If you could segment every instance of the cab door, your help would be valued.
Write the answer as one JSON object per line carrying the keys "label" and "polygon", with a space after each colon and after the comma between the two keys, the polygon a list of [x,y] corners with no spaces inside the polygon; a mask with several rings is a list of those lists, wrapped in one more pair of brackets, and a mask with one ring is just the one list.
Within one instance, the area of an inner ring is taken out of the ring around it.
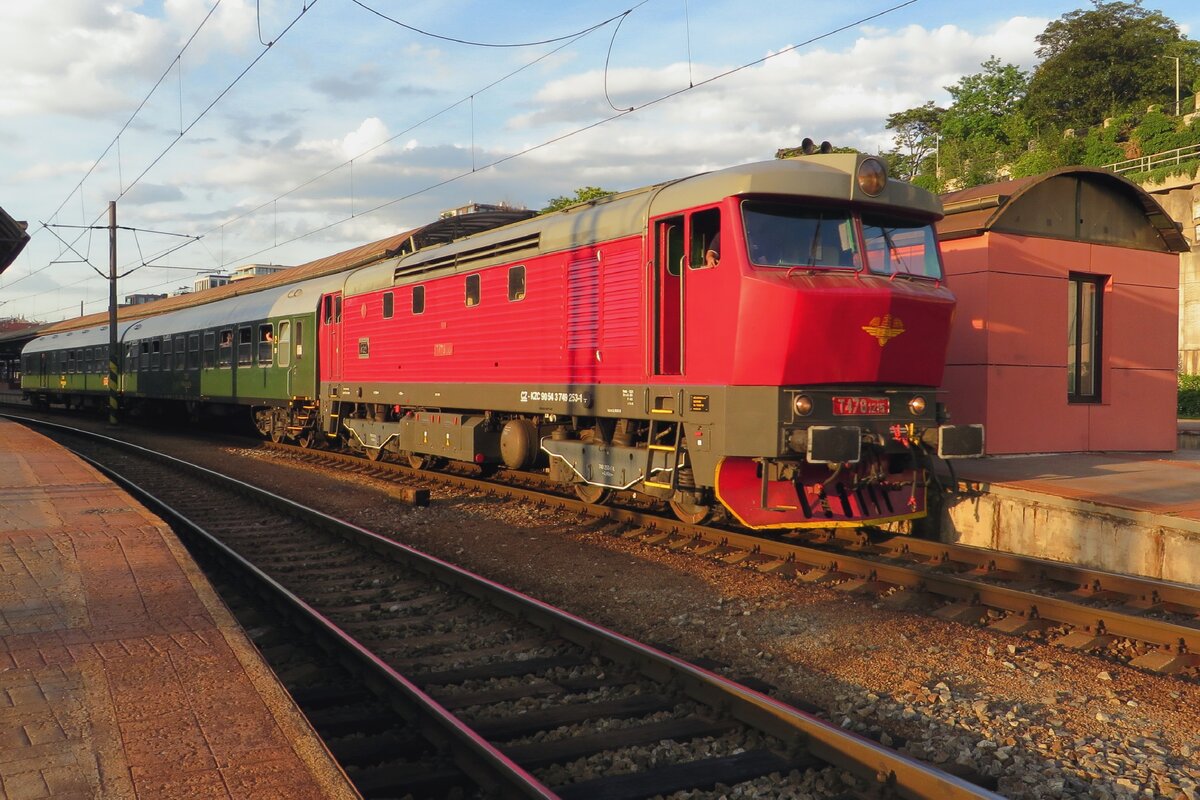
{"label": "cab door", "polygon": [[681,375],[683,370],[684,314],[684,219],[681,215],[660,219],[655,224],[655,254],[653,266],[652,330],[653,334],[652,374],[662,376]]}

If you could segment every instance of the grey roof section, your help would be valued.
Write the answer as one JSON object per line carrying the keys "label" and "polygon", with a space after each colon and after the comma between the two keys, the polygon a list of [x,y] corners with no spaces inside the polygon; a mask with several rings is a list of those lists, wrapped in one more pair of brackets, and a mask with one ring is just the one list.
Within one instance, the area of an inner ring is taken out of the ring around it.
{"label": "grey roof section", "polygon": [[857,167],[870,157],[859,154],[833,154],[774,160],[741,165],[616,194],[447,243],[431,246],[392,260],[359,268],[347,278],[345,290],[350,296],[428,277],[428,273],[467,270],[642,234],[652,216],[720,201],[724,197],[744,195],[785,195],[824,203],[851,202],[882,207],[900,207],[933,220],[942,218],[942,205],[935,195],[899,180],[889,180],[879,196],[871,197],[858,187]]}
{"label": "grey roof section", "polygon": [[[22,350],[22,354],[28,354],[66,349],[109,345],[109,326],[105,324],[96,326],[40,336],[27,344]],[[136,322],[132,320],[120,320],[117,326],[118,342]]]}
{"label": "grey roof section", "polygon": [[16,259],[30,239],[26,231],[27,223],[15,220],[0,207],[0,273],[4,272]]}

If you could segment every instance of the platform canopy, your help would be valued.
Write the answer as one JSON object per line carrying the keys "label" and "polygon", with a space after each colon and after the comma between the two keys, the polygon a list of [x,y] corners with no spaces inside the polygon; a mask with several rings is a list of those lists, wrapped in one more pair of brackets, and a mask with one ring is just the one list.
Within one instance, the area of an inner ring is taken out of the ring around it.
{"label": "platform canopy", "polygon": [[27,224],[13,219],[0,207],[0,273],[4,272],[15,260],[30,239],[26,232]]}
{"label": "platform canopy", "polygon": [[1062,239],[1161,252],[1187,252],[1189,246],[1179,227],[1152,196],[1131,181],[1105,170],[1083,167],[1065,167],[1034,176],[978,186],[941,195],[946,217],[935,226],[941,240],[966,238],[993,231],[1020,235]]}

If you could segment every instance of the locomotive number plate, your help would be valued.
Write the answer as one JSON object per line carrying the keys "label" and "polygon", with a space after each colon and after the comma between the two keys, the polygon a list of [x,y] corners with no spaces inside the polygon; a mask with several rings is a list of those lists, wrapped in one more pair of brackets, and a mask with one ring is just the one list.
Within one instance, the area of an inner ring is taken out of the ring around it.
{"label": "locomotive number plate", "polygon": [[855,415],[887,415],[890,411],[890,402],[889,398],[834,396],[832,400],[832,411],[834,415],[846,416]]}

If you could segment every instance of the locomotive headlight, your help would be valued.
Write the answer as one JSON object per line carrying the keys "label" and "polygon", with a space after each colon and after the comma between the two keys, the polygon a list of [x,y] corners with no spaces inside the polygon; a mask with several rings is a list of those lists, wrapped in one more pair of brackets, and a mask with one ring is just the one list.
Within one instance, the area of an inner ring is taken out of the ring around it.
{"label": "locomotive headlight", "polygon": [[860,189],[868,195],[873,197],[879,195],[885,187],[887,179],[887,173],[885,165],[878,159],[872,157],[868,157],[863,159],[858,168],[857,178]]}
{"label": "locomotive headlight", "polygon": [[908,406],[911,414],[915,416],[919,416],[926,410],[926,400],[920,396],[915,396],[909,401]]}
{"label": "locomotive headlight", "polygon": [[799,416],[807,416],[813,411],[813,404],[811,398],[805,395],[796,395],[793,402],[794,411]]}

